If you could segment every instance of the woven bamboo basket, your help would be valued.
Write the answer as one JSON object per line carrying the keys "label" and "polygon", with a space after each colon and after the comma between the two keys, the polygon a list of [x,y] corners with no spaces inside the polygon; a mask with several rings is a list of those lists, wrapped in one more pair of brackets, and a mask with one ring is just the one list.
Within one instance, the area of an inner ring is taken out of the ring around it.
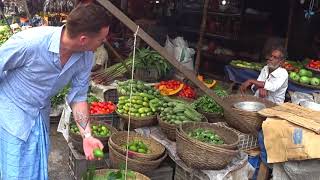
{"label": "woven bamboo basket", "polygon": [[[83,154],[84,154],[83,147],[83,137],[82,139],[81,135],[74,133],[70,131],[69,132],[69,139],[71,142],[74,148],[79,152]],[[105,137],[97,136],[96,136],[92,134],[95,138],[99,139],[105,147],[104,148],[104,152],[107,152],[108,148],[107,147],[110,136]],[[91,122],[91,125],[95,125],[102,124],[108,128],[111,132],[111,135],[117,132],[118,132],[117,129],[110,125],[106,123],[100,122],[93,122],[95,121]]]}
{"label": "woven bamboo basket", "polygon": [[[164,146],[153,139],[149,137],[144,136],[134,132],[130,132],[129,138],[129,142],[133,141],[134,140],[139,140],[143,141],[144,144],[146,144],[151,152],[146,154],[131,151],[130,150],[128,154],[131,159],[146,160],[153,160],[157,159],[162,156],[165,152],[165,150],[166,150]],[[123,132],[119,132],[112,135],[109,140],[109,144],[118,152],[124,155],[126,155],[126,148],[122,146],[125,146],[127,142],[127,131],[121,131]]]}
{"label": "woven bamboo basket", "polygon": [[230,150],[204,144],[205,143],[199,143],[199,141],[184,137],[181,133],[179,129],[177,129],[176,136],[177,142],[176,147],[177,145],[177,153],[181,160],[188,166],[196,169],[207,170],[217,170],[225,168],[231,161],[240,151],[234,150]]}
{"label": "woven bamboo basket", "polygon": [[[160,127],[162,132],[166,135],[168,139],[172,141],[176,141],[176,128],[179,127],[178,125],[170,124],[164,121],[158,116],[157,117],[159,124]],[[201,120],[204,122],[208,122],[206,118],[205,117]]]}
{"label": "woven bamboo basket", "polygon": [[[140,160],[128,158],[127,163],[128,161],[128,168],[134,171],[136,171],[142,173],[146,173],[152,171],[158,167],[161,163],[167,156],[167,155],[166,151],[164,155],[158,159],[154,160]],[[120,168],[121,164],[125,164],[126,160],[126,156],[116,151],[110,144],[110,141],[109,144],[109,156],[112,168]]]}
{"label": "woven bamboo basket", "polygon": [[[138,172],[133,171],[133,172],[135,175],[134,179],[133,177],[131,177],[127,176],[127,180],[150,180],[150,178]],[[99,170],[95,170],[95,172],[98,177],[100,176],[104,176],[108,173],[110,172],[114,172],[118,170],[116,169],[101,169]]]}
{"label": "woven bamboo basket", "polygon": [[239,102],[248,101],[253,101],[263,103],[267,108],[275,106],[276,104],[264,99],[253,96],[247,95],[231,95],[226,97],[222,100],[230,107],[224,109],[224,116],[227,123],[231,126],[240,131],[244,133],[251,134],[257,134],[257,133],[261,127],[262,123],[265,119],[266,118],[261,116],[256,112],[252,112],[240,110],[233,107],[234,104]]}
{"label": "woven bamboo basket", "polygon": [[[154,116],[142,117],[135,117],[131,116],[130,119],[130,124],[131,128],[135,129],[138,128],[152,126],[157,124],[157,120],[156,115],[152,115]],[[117,112],[117,113],[122,120],[127,124],[129,120],[129,116],[124,115]]]}
{"label": "woven bamboo basket", "polygon": [[205,116],[208,120],[208,122],[213,123],[219,122],[223,122],[225,121],[224,118],[223,114],[213,113],[205,112],[201,110],[197,110],[198,112]]}
{"label": "woven bamboo basket", "polygon": [[180,128],[180,134],[186,138],[189,139],[187,138],[194,139],[190,137],[189,138],[188,133],[195,129],[200,128],[206,129],[207,130],[211,130],[221,137],[225,144],[219,145],[215,145],[206,143],[199,141],[199,143],[206,145],[214,146],[226,149],[235,150],[236,150],[239,143],[239,137],[237,133],[229,128],[227,128],[224,126],[216,124],[208,123],[201,123],[189,122],[191,123],[186,123],[181,125]]}

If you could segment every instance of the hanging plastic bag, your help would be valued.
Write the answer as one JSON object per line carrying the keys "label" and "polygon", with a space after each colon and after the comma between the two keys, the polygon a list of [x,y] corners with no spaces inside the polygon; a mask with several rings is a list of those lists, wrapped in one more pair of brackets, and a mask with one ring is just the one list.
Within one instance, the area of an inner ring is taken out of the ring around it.
{"label": "hanging plastic bag", "polygon": [[69,105],[65,99],[65,102],[61,117],[58,125],[57,131],[62,133],[67,142],[69,141],[69,128],[71,116],[72,111]]}
{"label": "hanging plastic bag", "polygon": [[167,36],[167,39],[165,44],[165,48],[169,54],[170,54],[174,56],[176,60],[183,64],[186,68],[190,70],[194,70],[194,56],[195,52],[194,49],[188,47],[188,43],[185,41],[183,37],[178,37],[173,40],[169,40],[171,39]]}

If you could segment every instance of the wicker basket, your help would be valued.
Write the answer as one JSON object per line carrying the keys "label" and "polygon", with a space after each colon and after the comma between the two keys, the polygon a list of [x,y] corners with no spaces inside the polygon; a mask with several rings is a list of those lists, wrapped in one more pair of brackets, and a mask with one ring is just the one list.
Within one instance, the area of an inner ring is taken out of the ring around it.
{"label": "wicker basket", "polygon": [[177,142],[176,147],[177,145],[177,153],[181,160],[188,166],[196,169],[207,170],[215,170],[222,169],[229,164],[234,157],[240,152],[236,150],[230,150],[221,148],[214,146],[207,145],[204,143],[199,143],[199,141],[188,138],[181,134],[180,130],[177,128],[176,136]]}
{"label": "wicker basket", "polygon": [[[164,121],[159,117],[161,116],[157,116],[157,117],[159,124],[160,127],[162,132],[166,135],[168,139],[172,141],[176,141],[176,129],[178,126],[179,125],[170,124]],[[208,122],[206,118],[205,117],[201,120],[204,122]]]}
{"label": "wicker basket", "polygon": [[158,72],[155,68],[151,69],[143,68],[137,68],[135,71],[135,78],[142,81],[147,82],[158,82],[161,78]]}
{"label": "wicker basket", "polygon": [[193,130],[198,128],[202,128],[207,130],[211,130],[221,137],[225,144],[219,145],[208,144],[200,141],[198,142],[207,145],[214,146],[226,149],[235,150],[236,150],[239,143],[239,137],[237,133],[229,128],[227,128],[224,126],[218,124],[206,123],[201,123],[189,122],[191,123],[186,123],[181,125],[180,127],[180,131],[181,135],[185,137],[185,138],[189,138],[188,135],[189,132]]}
{"label": "wicker basket", "polygon": [[[154,116],[142,117],[135,117],[131,116],[130,119],[130,127],[134,129],[143,127],[152,126],[157,124],[157,120],[156,115],[152,115]],[[129,118],[129,116],[124,115],[117,112],[117,113],[122,120],[123,120],[125,124],[128,124]]]}
{"label": "wicker basket", "polygon": [[208,122],[213,123],[219,122],[223,122],[225,121],[223,116],[222,114],[214,113],[205,112],[201,110],[197,110],[198,112],[205,116],[208,120]]}
{"label": "wicker basket", "polygon": [[[132,177],[127,176],[127,180],[150,180],[150,178],[140,173],[133,171],[134,175],[135,173],[135,178],[130,178]],[[118,170],[116,169],[99,169],[101,170],[97,170],[95,171],[96,175],[97,175],[100,176],[98,175],[102,176],[106,175],[106,173],[110,172],[114,172]]]}
{"label": "wicker basket", "polygon": [[[131,159],[146,160],[153,160],[157,159],[163,155],[165,151],[166,150],[164,146],[153,139],[149,137],[144,136],[134,132],[130,132],[129,141],[130,142],[134,140],[140,140],[144,142],[149,147],[150,153],[146,154],[131,151],[130,150],[128,154]],[[127,144],[127,131],[121,131],[123,132],[119,132],[112,135],[109,140],[109,144],[118,152],[124,155],[126,155],[126,149],[122,146]]]}
{"label": "wicker basket", "polygon": [[[83,154],[84,154],[83,147],[83,140],[81,136],[81,135],[74,133],[70,131],[69,132],[69,139],[72,144],[74,148],[75,149],[79,152]],[[110,125],[106,123],[100,122],[91,122],[91,125],[102,124],[106,126],[111,132],[111,135],[119,131],[116,129]],[[104,151],[107,152],[108,148],[106,148],[108,144],[109,136],[107,137],[101,137],[92,135],[96,138],[100,140],[103,144],[105,146]]]}
{"label": "wicker basket", "polygon": [[[132,159],[128,157],[127,164],[128,162],[128,168],[134,171],[136,171],[142,173],[146,173],[152,171],[158,167],[161,163],[167,156],[167,154],[166,152],[163,156],[158,159],[154,160],[142,160]],[[126,160],[126,156],[116,151],[110,144],[110,141],[109,144],[109,154],[111,165],[111,167],[116,168],[120,168],[121,164],[125,164]]]}
{"label": "wicker basket", "polygon": [[253,101],[260,102],[266,105],[267,108],[277,105],[267,100],[253,96],[247,95],[231,95],[229,96],[228,96],[223,99],[229,107],[224,109],[224,116],[227,123],[231,126],[240,131],[244,133],[250,134],[250,133],[254,134],[258,134],[257,133],[261,127],[263,120],[265,120],[265,117],[260,116],[257,112],[252,112],[240,110],[233,107],[233,104],[240,102],[247,101]]}

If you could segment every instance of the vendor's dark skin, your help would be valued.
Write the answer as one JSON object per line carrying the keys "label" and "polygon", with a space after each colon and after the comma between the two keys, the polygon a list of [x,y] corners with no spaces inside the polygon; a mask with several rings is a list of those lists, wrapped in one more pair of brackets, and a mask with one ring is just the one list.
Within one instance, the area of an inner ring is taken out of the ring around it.
{"label": "vendor's dark skin", "polygon": [[[240,86],[240,91],[243,95],[247,89],[253,85],[259,90],[259,97],[264,98],[267,96],[268,96],[268,91],[265,89],[264,88],[265,82],[261,81],[258,81],[254,79],[250,79],[246,81]],[[279,67],[280,67],[284,60],[283,57],[284,55],[278,50],[274,50],[271,54],[267,59],[267,63],[269,68],[269,74],[271,73]]]}

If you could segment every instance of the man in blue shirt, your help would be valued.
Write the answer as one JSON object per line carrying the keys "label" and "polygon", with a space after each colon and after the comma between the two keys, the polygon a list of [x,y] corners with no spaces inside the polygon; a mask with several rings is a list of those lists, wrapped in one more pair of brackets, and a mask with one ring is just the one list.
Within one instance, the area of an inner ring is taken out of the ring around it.
{"label": "man in blue shirt", "polygon": [[14,35],[5,43],[0,48],[0,179],[3,180],[43,180],[48,179],[49,130],[50,98],[54,95],[62,88],[70,82],[71,84],[71,90],[68,95],[67,100],[72,109],[75,120],[83,137],[83,147],[87,160],[93,160],[93,149],[98,148],[102,149],[103,145],[99,140],[92,137],[89,120],[88,105],[86,101],[91,69],[93,64],[93,51],[101,45],[106,39],[109,29],[109,16],[101,6],[93,4],[79,5],[69,14],[66,26],[60,27],[37,27],[23,31]]}

